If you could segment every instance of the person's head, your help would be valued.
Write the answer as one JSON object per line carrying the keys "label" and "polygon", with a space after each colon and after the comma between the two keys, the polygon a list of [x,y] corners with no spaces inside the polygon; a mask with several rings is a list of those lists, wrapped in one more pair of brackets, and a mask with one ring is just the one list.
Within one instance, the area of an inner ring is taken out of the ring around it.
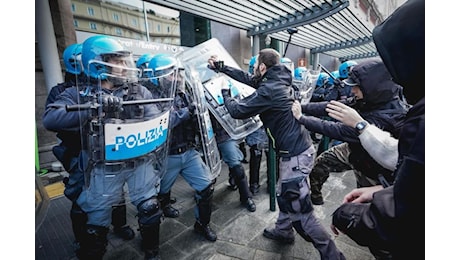
{"label": "person's head", "polygon": [[76,44],[72,44],[65,48],[64,52],[63,53],[63,59],[65,67],[66,72],[70,73],[74,75],[80,75],[82,72],[81,57],[82,49],[82,45],[77,43]]}
{"label": "person's head", "polygon": [[252,76],[254,73],[254,67],[256,63],[257,59],[257,55],[255,56],[254,56],[250,59],[249,63],[248,74],[249,72]]}
{"label": "person's head", "polygon": [[341,80],[348,78],[348,74],[352,67],[358,64],[354,61],[345,61],[340,65],[338,69],[339,73],[339,76]]}
{"label": "person's head", "polygon": [[279,64],[280,64],[280,54],[275,50],[270,48],[266,48],[261,50],[260,49],[258,56],[255,66],[254,74],[256,77],[260,77],[265,74],[265,72],[273,66]]}
{"label": "person's head", "polygon": [[138,78],[138,74],[139,70],[135,68],[131,52],[127,51],[121,44],[120,42],[111,37],[98,35],[89,38],[82,43],[82,63],[84,72],[90,79],[103,80],[111,83],[115,86],[130,82],[136,82]]}
{"label": "person's head", "polygon": [[391,14],[391,15],[373,30],[373,40],[379,54],[386,66],[394,81],[402,86],[404,94],[410,104],[414,104],[425,96],[425,0],[408,0]]}
{"label": "person's head", "polygon": [[305,67],[297,67],[294,71],[294,78],[297,80],[303,80],[304,78],[304,74],[307,70],[307,68]]}
{"label": "person's head", "polygon": [[333,85],[334,83],[334,79],[340,79],[340,76],[339,71],[333,71],[331,72],[332,78],[330,75],[328,78],[328,83],[329,85]]}
{"label": "person's head", "polygon": [[178,62],[176,58],[171,55],[165,54],[156,54],[150,60],[148,64],[148,73],[150,80],[154,85],[159,87],[163,89],[169,89],[174,87],[176,83],[180,84],[182,86],[183,81],[181,77],[177,72],[178,66]]}
{"label": "person's head", "polygon": [[294,64],[291,59],[286,57],[282,57],[280,60],[280,63],[287,67],[291,72],[294,77]]}
{"label": "person's head", "polygon": [[141,55],[137,61],[136,62],[136,67],[141,70],[142,74],[141,77],[145,77],[147,76],[143,73],[145,69],[148,68],[149,61],[151,60],[154,55],[150,53],[146,53],[146,54]]}
{"label": "person's head", "polygon": [[363,61],[353,67],[349,74],[349,77],[342,82],[347,85],[352,87],[351,92],[355,95],[356,101],[360,100],[366,104],[366,108],[372,109],[387,103],[399,96],[400,86],[393,81],[391,76],[380,58],[372,58]]}
{"label": "person's head", "polygon": [[316,83],[316,87],[320,88],[321,87],[322,87],[327,83],[329,79],[329,75],[328,74],[324,72],[320,72],[317,79]]}

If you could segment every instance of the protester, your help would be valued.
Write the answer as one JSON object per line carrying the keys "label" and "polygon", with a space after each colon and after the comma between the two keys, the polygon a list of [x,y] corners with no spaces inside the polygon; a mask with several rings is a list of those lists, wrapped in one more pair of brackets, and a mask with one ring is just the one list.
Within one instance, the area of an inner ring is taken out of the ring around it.
{"label": "protester", "polygon": [[425,231],[424,219],[425,213],[425,113],[425,83],[425,0],[408,0],[396,10],[383,22],[374,29],[373,38],[378,51],[394,81],[402,86],[404,94],[408,102],[413,105],[408,112],[399,136],[398,151],[398,163],[394,173],[395,181],[393,185],[386,188],[379,186],[357,189],[352,191],[344,197],[344,203],[333,213],[332,230],[338,234],[338,229],[360,245],[377,248],[382,248],[390,251],[393,259],[424,259]]}
{"label": "protester", "polygon": [[209,68],[227,75],[236,80],[257,89],[254,93],[238,101],[230,96],[229,89],[222,89],[225,105],[231,116],[237,119],[241,119],[259,115],[263,123],[272,146],[280,158],[279,165],[279,179],[277,185],[277,200],[280,213],[274,229],[265,229],[263,234],[268,238],[289,243],[295,242],[293,228],[307,241],[312,242],[321,255],[321,259],[346,259],[338,249],[328,233],[314,215],[313,210],[309,196],[308,175],[313,165],[315,150],[308,131],[299,124],[292,114],[291,109],[294,99],[292,92],[292,71],[280,63],[280,54],[274,49],[267,48],[260,51],[254,68],[254,77],[241,70],[223,65],[215,56],[209,57]]}

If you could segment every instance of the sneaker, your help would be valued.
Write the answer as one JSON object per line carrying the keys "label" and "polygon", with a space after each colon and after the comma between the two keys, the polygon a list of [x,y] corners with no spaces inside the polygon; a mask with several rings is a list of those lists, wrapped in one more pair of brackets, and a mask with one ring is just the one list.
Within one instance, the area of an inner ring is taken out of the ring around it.
{"label": "sneaker", "polygon": [[127,241],[127,240],[131,240],[135,237],[135,233],[132,228],[128,225],[124,225],[126,226],[115,228],[114,229],[114,234],[120,238]]}
{"label": "sneaker", "polygon": [[256,210],[256,206],[253,200],[251,199],[253,198],[249,198],[245,201],[240,202],[251,212],[255,212]]}
{"label": "sneaker", "polygon": [[281,235],[275,228],[269,229],[271,228],[265,228],[263,234],[263,236],[267,237],[267,238],[281,242],[286,244],[290,244],[294,243],[295,239],[294,235],[293,234],[286,236]]}
{"label": "sneaker", "polygon": [[169,204],[162,209],[163,211],[164,216],[167,217],[171,218],[175,218],[179,217],[179,210],[176,209]]}
{"label": "sneaker", "polygon": [[203,235],[206,239],[213,242],[217,240],[217,236],[215,232],[213,231],[209,225],[203,225],[197,221],[194,225],[194,230],[199,233]]}
{"label": "sneaker", "polygon": [[309,197],[311,197],[311,202],[315,205],[323,205],[324,203],[324,202],[323,198],[321,194],[319,195],[313,195],[313,194]]}

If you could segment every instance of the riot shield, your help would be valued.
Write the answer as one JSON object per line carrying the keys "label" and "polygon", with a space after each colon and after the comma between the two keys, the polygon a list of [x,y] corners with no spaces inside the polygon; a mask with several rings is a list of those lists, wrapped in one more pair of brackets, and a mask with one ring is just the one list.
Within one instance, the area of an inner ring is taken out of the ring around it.
{"label": "riot shield", "polygon": [[184,84],[185,92],[192,97],[193,101],[196,105],[196,112],[198,119],[201,145],[199,145],[200,151],[206,163],[210,169],[213,179],[217,178],[221,171],[221,160],[214,132],[212,126],[206,99],[204,94],[205,92],[197,71],[192,67],[186,64],[184,72]]}
{"label": "riot shield", "polygon": [[[134,67],[131,55],[124,56],[114,55],[119,61],[115,63],[93,59],[89,61],[85,70],[93,70],[97,68],[97,77],[90,73],[85,84],[79,86],[79,105],[66,107],[68,111],[79,111],[82,142],[82,151],[80,157],[80,166],[84,172],[88,201],[101,201],[98,205],[104,206],[119,205],[123,200],[125,183],[132,201],[153,196],[158,192],[161,179],[165,172],[169,145],[169,116],[176,85],[175,81],[167,81],[168,86],[163,86],[168,90],[158,96],[153,96],[151,92],[139,82],[140,71]],[[152,76],[151,80],[157,80],[171,74],[177,75],[177,66],[168,69],[168,73]]]}
{"label": "riot shield", "polygon": [[294,79],[292,83],[295,91],[295,96],[298,101],[303,105],[309,103],[310,100],[313,94],[316,84],[320,71],[318,70],[308,70],[304,72],[303,71],[302,80],[296,80]]}
{"label": "riot shield", "polygon": [[234,60],[220,43],[218,40],[214,38],[185,51],[177,56],[185,66],[196,70],[198,78],[202,84],[207,107],[230,136],[232,139],[239,140],[243,139],[249,134],[255,131],[263,125],[258,115],[245,119],[233,119],[225,107],[221,93],[222,85],[234,85],[232,96],[239,98],[243,98],[253,93],[256,89],[236,81],[221,73],[216,73],[208,68],[207,69],[208,59],[211,55],[217,55],[225,64],[236,68],[240,68]]}

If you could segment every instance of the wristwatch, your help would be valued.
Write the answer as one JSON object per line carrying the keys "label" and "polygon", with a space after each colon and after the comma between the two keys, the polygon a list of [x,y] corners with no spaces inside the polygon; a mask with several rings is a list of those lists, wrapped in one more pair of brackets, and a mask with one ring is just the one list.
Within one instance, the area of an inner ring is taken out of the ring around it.
{"label": "wristwatch", "polygon": [[369,124],[365,121],[362,121],[358,123],[357,123],[355,127],[355,129],[359,130],[357,131],[361,131]]}

